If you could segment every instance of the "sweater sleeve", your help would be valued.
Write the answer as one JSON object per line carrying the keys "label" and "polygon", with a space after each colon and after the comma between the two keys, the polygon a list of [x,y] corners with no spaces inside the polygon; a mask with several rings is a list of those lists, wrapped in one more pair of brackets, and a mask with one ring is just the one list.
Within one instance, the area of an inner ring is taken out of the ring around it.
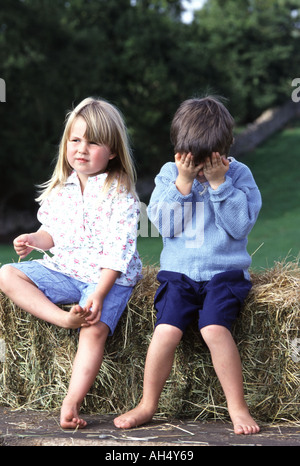
{"label": "sweater sleeve", "polygon": [[217,227],[223,228],[229,235],[238,240],[246,238],[256,222],[262,204],[261,195],[250,170],[247,166],[239,162],[235,162],[235,167],[232,171],[232,176],[226,175],[226,181],[215,190],[209,188],[210,199],[213,204]]}
{"label": "sweater sleeve", "polygon": [[150,199],[150,201],[147,209],[148,217],[163,237],[173,237],[181,234],[183,226],[183,206],[184,202],[192,201],[193,196],[191,192],[188,196],[183,196],[177,189],[175,183],[177,176],[177,169],[174,163],[169,162],[164,165],[155,179],[155,187]]}

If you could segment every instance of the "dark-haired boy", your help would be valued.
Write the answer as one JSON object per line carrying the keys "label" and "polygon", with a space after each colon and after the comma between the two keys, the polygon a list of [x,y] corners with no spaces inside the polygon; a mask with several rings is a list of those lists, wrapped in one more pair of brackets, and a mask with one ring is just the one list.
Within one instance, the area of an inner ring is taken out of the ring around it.
{"label": "dark-haired boy", "polygon": [[152,194],[148,210],[149,218],[159,230],[163,238],[163,248],[160,260],[161,267],[158,277],[160,285],[155,296],[154,304],[157,311],[157,322],[147,356],[145,369],[143,398],[136,408],[115,419],[115,425],[120,428],[129,428],[148,422],[156,411],[161,392],[172,368],[175,351],[187,326],[197,317],[199,330],[210,351],[214,367],[226,397],[228,409],[236,434],[253,434],[259,432],[259,427],[250,414],[244,398],[241,361],[231,333],[231,328],[251,287],[248,269],[252,260],[246,249],[247,236],[254,225],[261,207],[261,196],[249,168],[227,155],[233,140],[233,119],[226,107],[214,96],[201,99],[190,99],[182,103],[174,116],[171,128],[171,138],[175,151],[175,163],[165,163],[156,179],[156,186]]}

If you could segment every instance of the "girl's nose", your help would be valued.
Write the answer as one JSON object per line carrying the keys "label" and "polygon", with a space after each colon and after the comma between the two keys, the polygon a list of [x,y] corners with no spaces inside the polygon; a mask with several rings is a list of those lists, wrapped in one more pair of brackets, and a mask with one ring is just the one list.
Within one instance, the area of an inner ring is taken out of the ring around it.
{"label": "girl's nose", "polygon": [[83,141],[83,139],[80,143],[78,150],[78,152],[82,153],[86,153],[87,151],[87,141]]}

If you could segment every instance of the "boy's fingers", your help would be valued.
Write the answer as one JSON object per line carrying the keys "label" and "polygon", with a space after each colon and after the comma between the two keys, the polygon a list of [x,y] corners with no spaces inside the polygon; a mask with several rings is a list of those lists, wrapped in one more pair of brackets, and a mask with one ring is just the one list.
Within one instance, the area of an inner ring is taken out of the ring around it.
{"label": "boy's fingers", "polygon": [[223,165],[228,166],[229,166],[229,161],[224,155],[223,157],[222,155],[221,160],[223,164]]}

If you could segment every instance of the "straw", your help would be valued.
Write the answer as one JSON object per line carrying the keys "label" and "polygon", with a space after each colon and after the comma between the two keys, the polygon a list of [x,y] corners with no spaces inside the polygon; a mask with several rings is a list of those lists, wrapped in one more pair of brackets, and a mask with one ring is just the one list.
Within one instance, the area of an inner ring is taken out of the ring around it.
{"label": "straw", "polygon": [[[48,252],[40,248],[33,246],[29,244],[26,244],[27,247],[28,245],[28,247],[33,249],[43,254],[46,254],[51,260],[51,257],[49,253],[46,253]],[[19,257],[18,262],[18,264],[21,260],[21,257]]]}
{"label": "straw", "polygon": [[[246,400],[253,415],[259,422],[293,422],[299,425],[300,387],[300,317],[299,282],[300,276],[299,259],[289,262],[275,263],[274,268],[251,274],[253,287],[233,330],[233,334],[241,356]],[[78,341],[78,331],[61,329],[36,319],[18,308],[4,295],[0,293],[0,338],[5,340],[6,353],[4,362],[0,364],[0,404],[18,408],[50,410],[59,409],[66,394]],[[144,267],[144,278],[136,287],[113,337],[108,340],[101,369],[83,404],[82,410],[88,413],[119,413],[135,407],[141,398],[146,354],[152,337],[155,320],[153,300],[158,284],[156,279],[157,269],[152,267]],[[216,419],[227,420],[228,416],[224,395],[214,371],[208,349],[204,344],[195,325],[188,329],[177,349],[172,371],[162,393],[157,414],[162,418]]]}

